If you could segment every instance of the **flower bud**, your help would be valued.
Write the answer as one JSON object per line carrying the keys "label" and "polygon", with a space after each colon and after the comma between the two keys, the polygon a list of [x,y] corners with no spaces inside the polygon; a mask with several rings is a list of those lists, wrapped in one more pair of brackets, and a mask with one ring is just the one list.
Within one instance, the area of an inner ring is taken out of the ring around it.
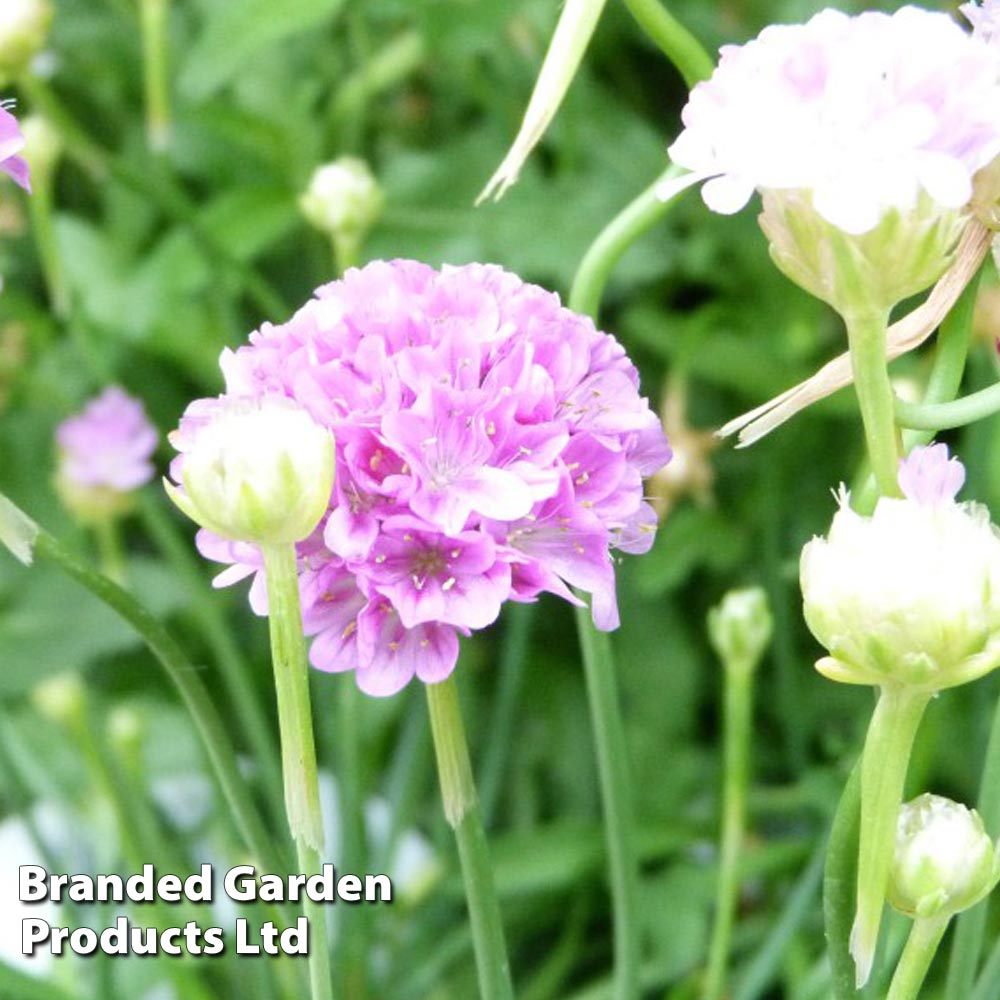
{"label": "flower bud", "polygon": [[175,504],[191,519],[221,537],[263,545],[282,545],[300,541],[312,533],[327,510],[334,479],[334,442],[329,432],[315,423],[305,410],[283,396],[266,396],[259,399],[227,398],[197,402],[188,408],[178,430],[169,439],[182,454],[170,472],[183,489],[165,481],[166,490]]}
{"label": "flower bud", "polygon": [[354,242],[362,240],[380,216],[384,202],[384,194],[366,162],[356,157],[345,156],[316,169],[307,189],[300,199],[300,207],[307,221],[317,229],[336,238]]}
{"label": "flower bud", "polygon": [[40,115],[29,115],[20,122],[21,131],[25,141],[24,156],[28,163],[34,178],[50,176],[63,153],[63,143],[61,135],[46,118]]}
{"label": "flower bud", "polygon": [[70,672],[53,676],[38,684],[32,692],[32,700],[36,708],[43,716],[61,725],[70,726],[82,720],[86,709],[86,692],[82,681],[78,674]]}
{"label": "flower bud", "polygon": [[755,669],[770,642],[773,631],[773,622],[766,595],[762,588],[755,587],[728,592],[721,603],[710,611],[708,617],[708,628],[711,644],[727,669],[740,669],[748,671]]}
{"label": "flower bud", "polygon": [[878,685],[892,684],[928,694],[975,679],[1000,665],[1000,540],[983,505],[955,503],[953,496],[962,483],[962,468],[940,447],[915,452],[900,470],[900,484],[907,494],[904,499],[881,498],[871,518],[851,511],[844,492],[827,538],[814,538],[803,550],[800,569],[806,621],[814,635],[830,653],[815,665],[823,675],[841,682]]}
{"label": "flower bud", "polygon": [[895,908],[911,916],[922,918],[952,915],[970,907],[989,894],[1000,876],[1000,858],[977,812],[941,796],[925,794],[902,807],[899,815],[895,854],[891,871],[888,899]]}
{"label": "flower bud", "polygon": [[144,730],[142,718],[139,712],[131,706],[119,705],[110,712],[107,721],[107,734],[109,743],[122,758],[131,762],[139,762]]}
{"label": "flower bud", "polygon": [[5,84],[20,75],[44,46],[47,39],[53,13],[49,0],[4,0],[0,7],[0,85]]}

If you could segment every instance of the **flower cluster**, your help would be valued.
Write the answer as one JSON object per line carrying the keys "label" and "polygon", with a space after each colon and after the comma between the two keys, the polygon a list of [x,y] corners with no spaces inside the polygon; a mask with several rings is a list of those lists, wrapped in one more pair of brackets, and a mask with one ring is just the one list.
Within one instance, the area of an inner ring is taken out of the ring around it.
{"label": "flower cluster", "polygon": [[844,495],[827,538],[812,539],[802,553],[801,576],[806,620],[813,633],[831,654],[816,664],[823,674],[838,681],[879,685],[892,682],[931,692],[975,679],[1000,664],[1000,538],[990,522],[989,513],[982,505],[956,503],[954,498],[964,480],[964,468],[949,457],[946,446],[936,445],[915,451],[900,467],[899,482],[906,496],[901,499],[881,498],[872,517],[864,517],[851,510]]}
{"label": "flower cluster", "polygon": [[972,37],[947,15],[905,7],[891,15],[871,11],[852,18],[829,8],[802,25],[768,27],[748,45],[723,47],[719,66],[710,80],[696,86],[683,113],[684,130],[669,150],[672,160],[694,172],[693,180],[707,179],[701,193],[711,209],[726,214],[741,210],[755,190],[808,192],[816,213],[848,234],[861,234],[872,230],[889,210],[913,211],[923,193],[943,208],[960,209],[970,201],[974,174],[1000,154],[1000,93],[997,52],[982,39]]}
{"label": "flower cluster", "polygon": [[21,132],[16,118],[8,109],[4,102],[0,102],[0,171],[9,175],[24,189],[30,191],[29,169],[26,161],[19,154],[25,145],[25,139]]}
{"label": "flower cluster", "polygon": [[[336,479],[327,514],[314,534],[298,547],[304,623],[313,640],[310,660],[322,670],[355,670],[359,688],[374,695],[392,694],[416,676],[427,683],[445,679],[457,660],[458,636],[491,624],[505,600],[532,601],[544,590],[579,604],[571,586],[591,595],[594,620],[604,630],[618,625],[612,549],[641,553],[651,545],[657,517],[643,498],[642,479],[666,464],[671,454],[659,422],[638,390],[638,375],[617,341],[561,306],[557,297],[494,266],[472,265],[438,271],[417,262],[376,262],[324,287],[284,326],[265,326],[221,361],[229,397],[285,396],[298,402],[336,441]],[[250,597],[257,611],[266,611],[258,550],[201,531],[198,542],[205,556],[234,564],[216,581],[223,584],[257,573]],[[182,422],[177,444],[183,449],[187,425],[205,406],[195,403]]]}
{"label": "flower cluster", "polygon": [[88,403],[82,412],[66,420],[59,426],[56,436],[59,454],[56,483],[63,501],[69,509],[84,521],[93,521],[122,513],[128,509],[131,494],[153,478],[155,471],[151,458],[158,444],[158,433],[149,421],[142,404],[114,385]]}

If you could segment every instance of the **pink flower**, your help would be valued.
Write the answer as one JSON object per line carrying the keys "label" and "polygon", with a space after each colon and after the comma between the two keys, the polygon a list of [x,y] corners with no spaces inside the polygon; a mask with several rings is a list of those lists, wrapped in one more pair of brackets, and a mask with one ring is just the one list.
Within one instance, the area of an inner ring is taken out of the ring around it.
{"label": "pink flower", "polygon": [[[493,266],[471,265],[438,271],[417,262],[375,262],[324,287],[283,326],[264,325],[245,346],[222,357],[227,393],[243,397],[279,393],[294,399],[335,436],[337,468],[331,507],[314,536],[298,547],[303,615],[314,665],[326,671],[354,670],[359,688],[373,695],[393,694],[415,677],[430,684],[448,677],[458,657],[458,637],[492,624],[506,600],[533,601],[545,590],[579,604],[571,586],[591,596],[595,623],[606,630],[618,626],[612,549],[643,552],[652,544],[656,519],[643,497],[642,479],[667,463],[671,452],[657,418],[639,393],[637,372],[616,340],[561,306],[558,297]],[[252,547],[221,541],[202,531],[198,547],[209,557],[229,565],[217,583],[254,575],[253,606],[266,614],[261,562]],[[183,449],[185,423],[201,420],[204,400],[191,405],[175,438]]]}
{"label": "pink flower", "polygon": [[[948,16],[906,5],[891,15],[872,11],[853,17],[828,8],[802,25],[771,25],[747,45],[723,47],[718,68],[709,80],[696,86],[682,115],[685,128],[669,151],[673,161],[693,172],[660,193],[666,197],[687,183],[705,181],[702,196],[712,210],[728,215],[744,208],[754,192],[802,192],[826,221],[851,235],[871,232],[892,208],[907,214],[924,198],[944,210],[961,210],[972,197],[974,175],[1000,154],[1000,58],[982,37],[972,37]],[[965,7],[966,15],[976,21],[995,18],[995,11]]]}
{"label": "pink flower", "polygon": [[157,432],[148,419],[142,404],[117,387],[109,387],[99,396],[89,402],[81,413],[64,421],[57,430],[56,437],[60,452],[60,478],[80,487],[98,487],[122,493],[132,492],[153,479],[155,471],[151,459],[159,440]]}
{"label": "pink flower", "polygon": [[18,154],[24,147],[25,141],[14,115],[8,109],[10,103],[0,101],[0,170],[13,178],[21,187],[31,192],[28,163]]}
{"label": "pink flower", "polygon": [[992,42],[1000,39],[1000,0],[981,0],[981,2],[968,2],[961,5],[959,9],[973,27],[975,35],[987,42]]}
{"label": "pink flower", "polygon": [[901,490],[907,499],[926,506],[933,506],[952,503],[964,484],[966,476],[964,467],[958,459],[949,457],[949,450],[946,444],[933,444],[926,447],[917,447],[905,458],[900,461],[898,479]]}

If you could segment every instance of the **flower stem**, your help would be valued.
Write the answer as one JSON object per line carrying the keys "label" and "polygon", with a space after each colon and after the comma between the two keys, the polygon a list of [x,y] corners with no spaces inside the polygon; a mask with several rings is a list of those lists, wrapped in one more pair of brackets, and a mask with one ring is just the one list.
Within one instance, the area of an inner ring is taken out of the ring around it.
{"label": "flower stem", "polygon": [[157,153],[164,150],[169,143],[171,126],[170,97],[169,88],[167,27],[169,0],[141,0],[141,21],[144,69],[144,87],[147,139],[150,149]]}
{"label": "flower stem", "polygon": [[58,319],[66,320],[70,312],[70,294],[62,258],[54,226],[52,168],[32,170],[32,183],[33,191],[29,203],[33,233],[45,283],[53,312]]}
{"label": "flower stem", "polygon": [[94,532],[97,544],[100,564],[103,574],[120,586],[125,587],[127,583],[126,561],[121,536],[120,523],[116,517],[105,517],[95,523]]}
{"label": "flower stem", "polygon": [[917,1000],[925,977],[949,922],[950,914],[929,918],[917,918],[913,924],[904,950],[891,982],[887,1000]]}
{"label": "flower stem", "polygon": [[857,910],[851,934],[850,949],[856,965],[856,983],[859,988],[867,982],[871,971],[887,890],[894,849],[898,816],[902,802],[908,762],[919,723],[930,698],[927,694],[886,686],[882,691],[868,730],[862,759],[860,839],[857,886]]}
{"label": "flower stem", "polygon": [[276,853],[239,769],[236,758],[220,717],[196,670],[173,638],[143,605],[111,580],[92,569],[65,548],[50,534],[34,525],[36,532],[31,539],[31,552],[51,561],[112,609],[133,628],[157,659],[178,691],[195,724],[226,800],[246,845],[263,863],[274,864]]}
{"label": "flower stem", "polygon": [[715,67],[713,59],[693,34],[677,21],[669,11],[657,0],[625,0],[625,4],[643,31],[661,50],[679,71],[689,89],[711,76]]}
{"label": "flower stem", "polygon": [[726,664],[724,728],[725,760],[721,849],[716,901],[716,913],[704,991],[705,1000],[717,1000],[723,996],[731,938],[739,890],[739,862],[744,833],[752,715],[753,665]]}
{"label": "flower stem", "polygon": [[513,992],[499,905],[475,788],[457,690],[453,678],[443,682],[426,686],[429,710],[445,816],[456,835],[470,918],[482,1000],[512,1000]]}
{"label": "flower stem", "polygon": [[886,348],[888,317],[884,312],[872,311],[845,315],[856,390],[864,428],[867,447],[879,492],[885,496],[900,496],[898,482],[899,442],[895,424],[894,397],[888,374]]}
{"label": "flower stem", "polygon": [[614,916],[614,1000],[633,1000],[639,996],[638,862],[637,857],[625,736],[610,637],[594,627],[587,608],[576,608],[576,619],[587,684],[604,814]]}
{"label": "flower stem", "polygon": [[960,427],[994,415],[1000,411],[1000,383],[950,402],[934,404],[914,404],[895,399],[896,420],[901,426],[921,430],[935,431]]}
{"label": "flower stem", "polygon": [[665,216],[681,193],[666,201],[661,200],[655,192],[661,183],[679,176],[683,171],[672,164],[657,178],[655,182],[632,201],[601,231],[587,251],[578,268],[569,294],[568,305],[570,309],[587,314],[596,320],[605,288],[613,270],[627,250],[643,235]]}
{"label": "flower stem", "polygon": [[[296,845],[300,873],[318,873],[321,867],[320,854],[324,842],[315,747],[314,743],[305,638],[302,626],[295,547],[289,544],[262,547],[267,583],[271,645],[281,738],[287,818]],[[325,914],[322,906],[307,900],[303,907],[310,926],[309,968],[312,1000],[330,1000],[332,988]]]}

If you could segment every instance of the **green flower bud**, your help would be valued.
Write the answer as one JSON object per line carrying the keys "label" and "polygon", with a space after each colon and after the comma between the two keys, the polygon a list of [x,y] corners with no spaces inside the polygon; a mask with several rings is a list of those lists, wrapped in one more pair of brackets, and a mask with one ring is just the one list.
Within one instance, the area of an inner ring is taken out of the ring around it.
{"label": "green flower bud", "polygon": [[26,70],[34,57],[38,54],[46,43],[53,14],[53,10],[49,0],[4,0],[0,5],[0,85],[6,85]]}
{"label": "green flower bud", "polygon": [[20,122],[21,132],[25,139],[24,157],[28,162],[33,180],[50,175],[56,166],[63,152],[63,143],[61,135],[46,118],[40,115],[29,115]]}
{"label": "green flower bud", "polygon": [[202,401],[193,405],[169,440],[183,454],[179,479],[183,489],[169,482],[164,483],[171,499],[190,518],[221,537],[263,545],[281,545],[301,541],[313,532],[328,508],[334,479],[335,455],[333,437],[302,408],[285,397],[269,396],[258,399],[222,399],[212,402],[207,412]]}
{"label": "green flower bud", "polygon": [[710,611],[708,617],[708,633],[713,648],[728,669],[754,670],[772,638],[773,622],[765,592],[758,587],[728,592],[721,603]]}
{"label": "green flower bud", "polygon": [[44,716],[52,721],[65,726],[71,726],[81,721],[84,717],[86,706],[86,693],[84,685],[78,673],[68,672],[47,679],[36,686],[32,693],[32,700],[37,710]]}
{"label": "green flower bud", "polygon": [[384,203],[384,194],[366,162],[356,157],[345,156],[316,169],[307,189],[300,199],[300,207],[307,221],[317,229],[334,237],[356,243],[364,238],[380,217]]}
{"label": "green flower bud", "polygon": [[953,915],[969,908],[990,893],[1000,877],[1000,857],[984,828],[982,820],[975,811],[941,796],[925,794],[902,807],[899,815],[896,846],[890,881],[888,899],[895,908],[911,916],[922,918]]}

